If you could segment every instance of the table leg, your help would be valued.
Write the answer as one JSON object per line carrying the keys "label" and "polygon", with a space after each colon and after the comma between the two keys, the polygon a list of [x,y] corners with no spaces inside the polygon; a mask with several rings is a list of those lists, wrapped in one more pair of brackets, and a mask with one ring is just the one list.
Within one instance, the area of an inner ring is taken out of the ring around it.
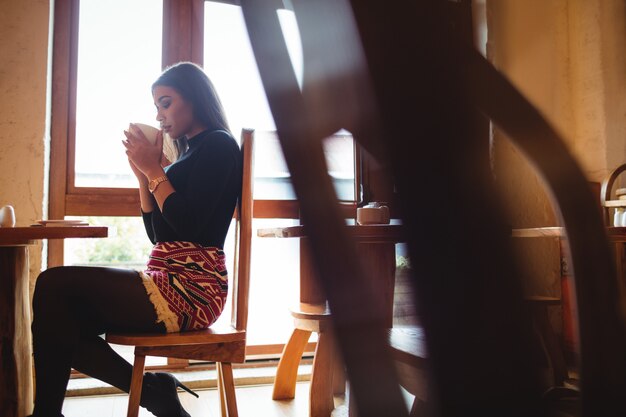
{"label": "table leg", "polygon": [[295,389],[298,367],[303,353],[310,336],[312,332],[296,328],[293,332],[288,342],[285,346],[278,365],[274,385],[272,398],[275,400],[293,399],[295,395]]}
{"label": "table leg", "polygon": [[314,358],[310,389],[310,417],[329,417],[334,408],[333,389],[332,381],[333,377],[335,349],[334,341],[331,332],[318,332],[318,340]]}
{"label": "table leg", "polygon": [[378,299],[382,304],[385,323],[388,327],[392,327],[393,321],[393,305],[396,267],[395,248],[395,244],[387,242],[382,243],[376,242],[360,242],[358,245],[359,258],[364,269],[369,271],[373,281],[369,283],[374,293],[379,295]]}
{"label": "table leg", "polygon": [[30,327],[31,321],[29,289],[28,250],[26,246],[8,246],[0,248],[0,378],[2,385],[0,392],[0,415],[4,417],[21,417],[31,414],[33,409],[32,340]]}
{"label": "table leg", "polygon": [[[369,271],[373,280],[370,284],[374,292],[380,295],[379,299],[382,305],[385,322],[388,327],[392,327],[393,323],[393,305],[395,281],[396,263],[395,243],[391,242],[360,242],[358,245],[359,257],[363,268]],[[356,417],[358,416],[353,396],[349,395],[349,417]]]}

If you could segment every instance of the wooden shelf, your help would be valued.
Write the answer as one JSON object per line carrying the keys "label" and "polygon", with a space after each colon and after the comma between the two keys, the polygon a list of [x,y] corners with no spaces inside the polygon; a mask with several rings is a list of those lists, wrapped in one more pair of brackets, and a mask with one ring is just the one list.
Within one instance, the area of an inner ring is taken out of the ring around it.
{"label": "wooden shelf", "polygon": [[622,200],[609,200],[604,202],[604,206],[608,208],[625,207],[626,207],[626,199]]}

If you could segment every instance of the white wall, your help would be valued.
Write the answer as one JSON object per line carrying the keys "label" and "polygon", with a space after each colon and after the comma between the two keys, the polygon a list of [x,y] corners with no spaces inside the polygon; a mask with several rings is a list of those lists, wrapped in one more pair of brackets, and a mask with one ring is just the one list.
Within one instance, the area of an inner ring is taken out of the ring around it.
{"label": "white wall", "polygon": [[[590,182],[600,183],[612,169],[626,162],[626,8],[624,0],[487,0],[488,41],[487,54],[491,61],[538,109],[559,132]],[[559,222],[542,181],[525,159],[511,144],[505,135],[495,130],[493,136],[493,160],[497,181],[503,194],[513,227],[556,226]],[[560,296],[559,244],[548,239],[522,242],[518,239],[515,243],[519,252],[527,291],[531,294]],[[560,311],[554,311],[551,317],[556,328],[560,326]]]}
{"label": "white wall", "polygon": [[[46,144],[48,140],[46,109],[46,102],[49,16],[50,4],[49,0],[0,0],[0,175],[0,206],[10,204],[14,206],[18,226],[26,226],[43,217],[44,211],[44,204]],[[42,260],[41,249],[42,243],[30,247],[31,271],[31,281],[41,269]]]}
{"label": "white wall", "polygon": [[[626,39],[626,4],[621,0],[590,1],[586,0],[490,0],[487,5],[489,31],[488,54],[491,60],[543,114],[559,132],[590,181],[601,182],[608,172],[626,161]],[[549,199],[543,190],[542,183],[501,133],[495,132],[494,139],[496,173],[509,202],[513,225],[519,227],[548,226],[556,224]]]}

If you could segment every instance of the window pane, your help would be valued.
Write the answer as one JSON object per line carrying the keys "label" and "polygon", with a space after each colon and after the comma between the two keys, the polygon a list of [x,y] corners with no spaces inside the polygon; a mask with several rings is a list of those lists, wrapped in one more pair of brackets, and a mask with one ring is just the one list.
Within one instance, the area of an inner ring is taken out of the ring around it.
{"label": "window pane", "polygon": [[323,143],[328,172],[332,180],[339,200],[346,201],[356,201],[355,188],[355,166],[354,143],[353,137],[348,131],[342,130],[330,137],[325,139]]}
{"label": "window pane", "polygon": [[299,303],[299,239],[265,238],[256,237],[256,229],[267,227],[281,227],[297,225],[299,221],[291,219],[255,219],[253,223],[253,233],[251,263],[251,269],[252,273],[250,286],[249,315],[249,344],[254,345],[280,343],[287,343],[293,329],[293,319],[289,310]]}
{"label": "window pane", "polygon": [[[256,142],[255,153],[255,178],[254,199],[295,199],[289,173],[275,131],[275,127],[249,40],[240,6],[205,1],[204,69],[215,85],[224,106],[231,128],[235,135],[244,127],[255,129]],[[351,134],[343,130],[325,141],[324,146],[330,174],[333,179],[338,196],[342,200],[354,201],[354,148]],[[297,79],[301,83],[303,67],[301,42],[295,16],[290,10],[279,10],[278,16]]]}
{"label": "window pane", "polygon": [[[268,199],[287,200],[296,198],[291,182],[289,171],[285,162],[276,132],[259,131],[255,133],[255,168],[254,199]],[[343,130],[324,140],[323,145],[329,174],[333,182],[338,198],[344,201],[355,201],[355,172],[354,143],[350,132]]]}
{"label": "window pane", "polygon": [[[264,228],[292,226],[298,224],[298,220],[290,219],[253,219],[249,311],[247,344],[252,345],[286,343],[293,329],[293,319],[288,309],[298,303],[299,291],[299,239],[259,238],[256,234],[257,228]],[[234,241],[232,233],[235,227],[231,227],[224,248],[227,258],[227,266],[229,271],[233,271],[233,255]],[[232,298],[229,292],[229,302],[218,322],[227,324],[230,320]]]}
{"label": "window pane", "polygon": [[95,187],[136,187],[137,183],[129,167],[122,143],[123,132],[131,121],[156,125],[154,108],[151,95],[151,84],[158,76],[161,70],[162,26],[162,2],[151,0],[80,0],[78,57],[77,66],[75,186]]}
{"label": "window pane", "polygon": [[152,245],[146,234],[141,217],[71,217],[71,219],[81,219],[95,226],[109,226],[109,237],[102,239],[64,239],[64,265],[100,266],[139,269],[143,269],[146,264]]}
{"label": "window pane", "polygon": [[[207,74],[214,83],[226,112],[231,129],[235,132],[239,132],[243,126],[262,131],[275,131],[275,126],[263,88],[249,40],[241,9],[239,6],[207,1],[205,5],[204,42],[204,68]],[[289,43],[294,49],[300,45],[299,36],[296,25],[288,25],[293,30],[288,34],[288,38],[295,38]],[[301,73],[301,63],[296,73]]]}

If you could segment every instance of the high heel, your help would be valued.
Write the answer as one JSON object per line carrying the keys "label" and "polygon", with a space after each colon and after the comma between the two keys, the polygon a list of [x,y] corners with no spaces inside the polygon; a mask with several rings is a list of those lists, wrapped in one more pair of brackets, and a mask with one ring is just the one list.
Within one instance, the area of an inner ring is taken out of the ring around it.
{"label": "high heel", "polygon": [[191,417],[182,406],[178,397],[177,387],[180,387],[194,396],[199,397],[196,393],[183,384],[173,375],[166,373],[151,373],[149,372],[144,374],[144,381],[142,385],[142,391],[140,404],[157,417]]}
{"label": "high heel", "polygon": [[176,378],[172,376],[173,380],[174,379],[176,386],[176,387],[181,388],[190,394],[196,397],[197,398],[199,398],[199,395],[183,384]]}

